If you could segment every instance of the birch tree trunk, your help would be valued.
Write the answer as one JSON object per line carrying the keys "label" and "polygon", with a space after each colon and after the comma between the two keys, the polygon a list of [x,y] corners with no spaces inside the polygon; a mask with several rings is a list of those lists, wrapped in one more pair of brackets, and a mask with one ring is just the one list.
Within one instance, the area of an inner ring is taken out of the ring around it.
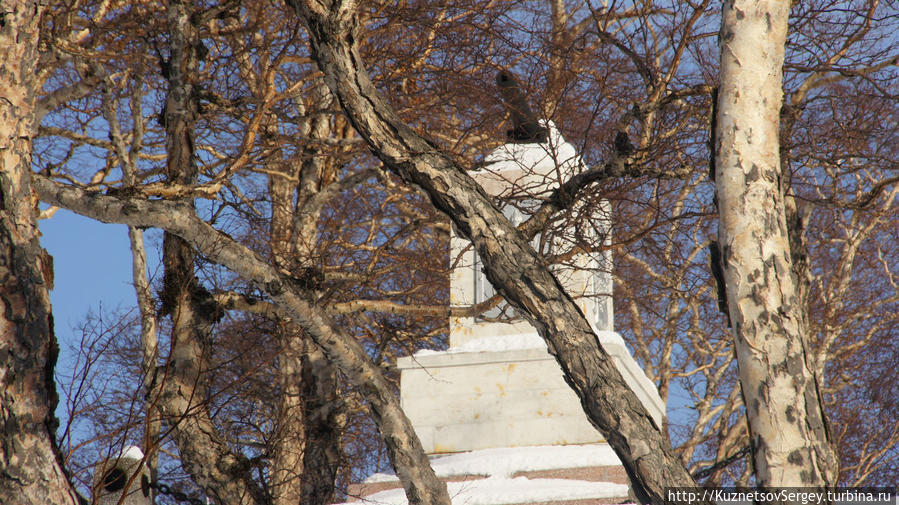
{"label": "birch tree trunk", "polygon": [[36,215],[37,202],[30,183],[32,146],[31,141],[35,133],[35,110],[37,45],[42,8],[36,0],[4,2],[0,20],[0,426],[0,502],[11,505],[28,504],[78,504],[79,500],[66,475],[55,440],[57,421],[54,412],[58,400],[53,375],[58,349],[55,338],[48,290],[52,281],[52,259],[40,246]]}
{"label": "birch tree trunk", "polygon": [[[158,340],[156,312],[150,282],[147,276],[147,264],[143,233],[139,228],[128,226],[128,233],[132,259],[132,277],[140,319],[141,368],[142,384],[145,400],[145,427],[142,448],[145,455],[144,465],[149,473],[151,482],[156,482],[158,478],[159,445],[161,430],[160,414],[157,405],[159,391],[154,387],[158,363]],[[142,81],[139,80],[135,91],[130,98],[130,107],[134,126],[130,146],[126,144],[118,118],[116,102],[109,81],[103,90],[103,116],[109,126],[109,138],[120,161],[122,172],[122,180],[124,187],[134,187],[137,183],[137,163],[144,136],[145,128],[143,113],[143,102]],[[155,503],[155,490],[150,489],[149,501]]]}
{"label": "birch tree trunk", "polygon": [[720,217],[719,232],[729,312],[733,324],[740,379],[746,403],[758,483],[763,486],[808,486],[823,487],[834,483],[836,458],[829,443],[816,382],[810,368],[802,305],[793,272],[782,189],[779,144],[779,119],[782,102],[782,72],[790,2],[733,0],[724,3],[720,36],[720,79],[715,147],[717,191]]}
{"label": "birch tree trunk", "polygon": [[[277,375],[280,386],[280,394],[278,398],[278,412],[270,441],[272,454],[269,466],[272,501],[274,505],[284,505],[302,503],[302,489],[304,480],[304,457],[306,439],[303,407],[302,374],[302,360],[306,345],[301,328],[282,319],[277,326],[277,340],[279,344]],[[289,272],[294,253],[292,245],[292,226],[296,185],[299,170],[296,161],[286,160],[269,168],[269,196],[271,200],[271,216],[269,242],[275,265]],[[277,132],[276,121],[273,114],[267,127],[273,137]]]}
{"label": "birch tree trunk", "polygon": [[[341,456],[340,442],[345,424],[342,400],[339,396],[337,369],[325,356],[321,349],[305,336],[305,349],[301,363],[301,389],[303,418],[306,432],[303,460],[304,470],[300,501],[305,505],[328,505],[333,502],[336,492],[335,481]],[[307,136],[313,143],[304,149],[298,178],[296,206],[291,216],[293,252],[300,273],[312,274],[318,266],[315,260],[319,235],[319,223],[323,206],[316,198],[327,185],[336,179],[337,165],[335,161],[322,155],[321,148],[314,141],[324,140],[336,132],[332,131],[331,115],[322,113],[332,106],[333,100],[325,84],[318,77],[313,84],[315,91],[312,95],[314,109],[306,112],[318,112],[309,119]]]}

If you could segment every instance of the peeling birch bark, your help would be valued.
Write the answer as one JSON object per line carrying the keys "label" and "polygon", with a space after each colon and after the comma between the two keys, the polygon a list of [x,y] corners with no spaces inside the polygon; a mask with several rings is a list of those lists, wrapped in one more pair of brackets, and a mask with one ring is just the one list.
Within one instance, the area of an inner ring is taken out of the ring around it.
{"label": "peeling birch bark", "polygon": [[835,455],[829,443],[815,381],[810,367],[800,293],[795,283],[782,193],[778,127],[782,100],[782,71],[790,2],[733,0],[724,3],[719,43],[721,63],[715,150],[716,182],[720,215],[719,232],[730,317],[733,323],[740,379],[746,402],[758,482],[763,486],[822,486],[834,484]]}
{"label": "peeling birch bark", "polygon": [[3,4],[0,20],[0,160],[0,426],[0,502],[11,505],[55,503],[62,505],[79,503],[79,497],[70,484],[55,439],[58,422],[54,412],[58,399],[53,375],[58,349],[54,334],[49,292],[52,281],[52,259],[40,246],[36,215],[37,204],[30,182],[32,151],[31,140],[35,133],[35,68],[42,8],[39,1],[21,0]]}
{"label": "peeling birch bark", "polygon": [[[163,240],[163,265],[162,314],[172,317],[172,346],[168,363],[157,375],[159,409],[172,429],[172,437],[178,449],[182,465],[204,492],[218,502],[231,505],[268,503],[266,493],[255,480],[250,462],[242,453],[232,451],[225,438],[216,427],[208,410],[207,373],[209,361],[212,328],[219,317],[219,309],[209,293],[201,287],[195,275],[195,251],[189,242],[166,229]],[[166,135],[166,175],[169,182],[189,186],[197,183],[198,171],[195,162],[193,131],[197,110],[193,80],[199,69],[198,36],[189,5],[182,0],[172,0],[166,10],[170,56],[163,73],[168,82],[164,120]],[[192,202],[178,204],[183,208],[192,210]]]}

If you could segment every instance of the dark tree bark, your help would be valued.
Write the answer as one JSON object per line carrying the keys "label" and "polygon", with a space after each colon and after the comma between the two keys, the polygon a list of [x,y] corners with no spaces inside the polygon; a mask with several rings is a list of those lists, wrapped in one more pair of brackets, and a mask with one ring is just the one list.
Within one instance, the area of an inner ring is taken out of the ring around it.
{"label": "dark tree bark", "polygon": [[335,482],[342,456],[340,441],[345,422],[345,416],[343,412],[343,402],[339,395],[336,369],[328,360],[322,351],[310,343],[302,361],[303,383],[303,404],[306,440],[303,456],[303,464],[304,470],[301,491],[301,503],[312,505],[328,505],[333,503],[336,491]]}
{"label": "dark tree bark", "polygon": [[666,438],[624,381],[580,310],[516,228],[503,216],[476,182],[448,156],[418,135],[402,122],[376,91],[365,69],[356,44],[359,36],[354,2],[319,2],[288,0],[307,25],[314,58],[325,75],[326,81],[356,129],[386,166],[406,181],[423,189],[436,207],[450,217],[462,235],[471,240],[484,263],[487,278],[505,298],[525,315],[547,342],[550,351],[561,365],[566,379],[578,395],[589,418],[611,444],[627,469],[639,499],[645,502],[664,503],[666,486],[694,486],[695,482],[672,451]]}
{"label": "dark tree bark", "polygon": [[35,110],[37,46],[42,8],[39,1],[5,2],[0,16],[0,161],[0,309],[0,426],[0,502],[11,505],[40,504],[78,504],[80,498],[73,489],[66,474],[54,437],[58,423],[54,413],[58,400],[53,374],[58,349],[55,338],[48,290],[52,281],[52,259],[40,246],[36,215],[37,202],[30,183],[32,146],[31,141],[35,131]]}

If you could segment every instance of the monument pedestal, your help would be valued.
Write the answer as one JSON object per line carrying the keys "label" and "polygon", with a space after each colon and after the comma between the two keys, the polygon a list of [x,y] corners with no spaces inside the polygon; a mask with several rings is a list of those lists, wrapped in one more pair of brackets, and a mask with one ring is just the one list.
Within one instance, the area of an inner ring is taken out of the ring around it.
{"label": "monument pedestal", "polygon": [[[403,409],[412,422],[426,452],[436,454],[468,451],[488,448],[596,443],[605,440],[588,420],[575,393],[565,381],[558,363],[547,351],[542,339],[536,333],[470,342],[465,345],[438,352],[426,351],[397,360],[401,373],[401,398]],[[617,332],[599,332],[604,347],[612,356],[619,370],[660,427],[664,416],[664,406],[654,387],[631,356]],[[478,352],[465,349],[477,349],[479,342],[485,350]]]}

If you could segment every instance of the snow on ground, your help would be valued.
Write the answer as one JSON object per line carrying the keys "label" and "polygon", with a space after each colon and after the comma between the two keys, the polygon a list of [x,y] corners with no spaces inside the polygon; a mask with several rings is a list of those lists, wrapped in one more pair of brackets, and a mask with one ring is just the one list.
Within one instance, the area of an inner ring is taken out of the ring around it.
{"label": "snow on ground", "polygon": [[[591,444],[589,445],[542,446],[485,449],[468,452],[435,457],[431,460],[431,464],[438,477],[447,477],[467,475],[482,475],[490,477],[509,478],[516,473],[522,472],[600,466],[622,465],[620,460],[608,444]],[[394,481],[398,479],[394,474],[378,473],[366,478],[365,483]]]}
{"label": "snow on ground", "polygon": [[[582,499],[624,497],[628,492],[628,485],[603,482],[596,482],[561,479],[538,479],[493,477],[485,479],[471,481],[449,482],[447,486],[453,505],[497,505],[523,503],[533,503]],[[354,504],[401,505],[409,504],[402,488],[375,493]]]}
{"label": "snow on ground", "polygon": [[[533,479],[512,476],[519,472],[524,472],[596,466],[621,465],[620,460],[606,443],[592,445],[546,446],[487,449],[432,458],[432,466],[439,477],[444,478],[472,475],[485,475],[485,479],[450,482],[446,484],[454,505],[497,505],[600,498],[625,497],[628,493],[628,486],[623,484],[565,479]],[[407,499],[402,488],[375,493],[354,504],[397,505],[407,505]],[[391,474],[374,474],[364,482],[371,483],[397,481],[396,476]]]}

